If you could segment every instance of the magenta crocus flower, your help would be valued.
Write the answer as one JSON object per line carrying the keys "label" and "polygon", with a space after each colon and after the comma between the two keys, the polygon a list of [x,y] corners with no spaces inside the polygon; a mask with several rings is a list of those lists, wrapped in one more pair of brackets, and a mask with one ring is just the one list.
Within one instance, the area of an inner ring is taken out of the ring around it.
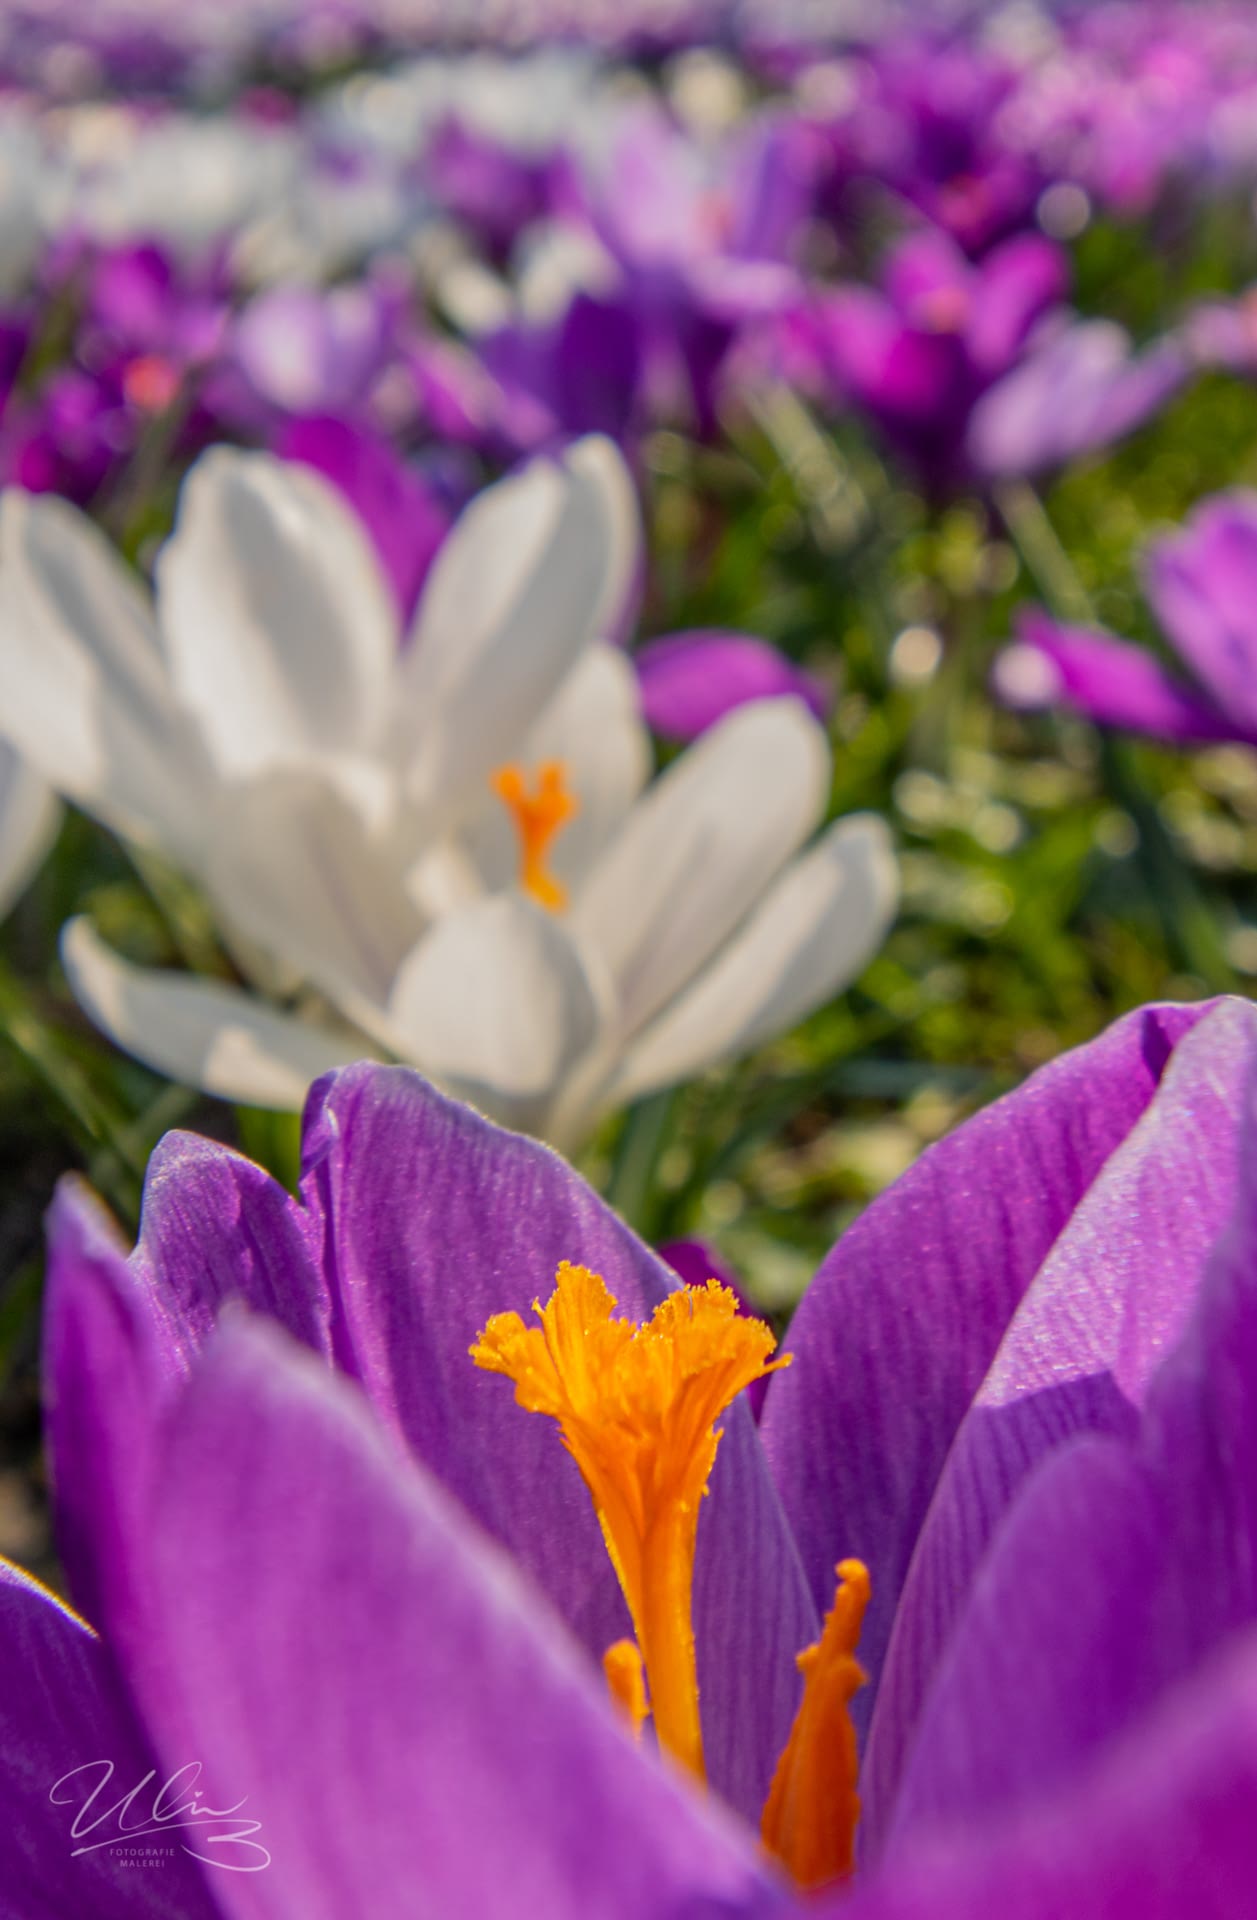
{"label": "magenta crocus flower", "polygon": [[[404,1070],[354,1066],[320,1082],[307,1107],[301,1200],[217,1144],[172,1136],[153,1159],[138,1250],[128,1259],[83,1191],[64,1190],[54,1212],[45,1358],[60,1550],[86,1626],[13,1568],[0,1581],[1,1884],[22,1920],[167,1915],[294,1920],[543,1913],[557,1920],[802,1914],[751,1833],[799,1697],[794,1655],[815,1638],[838,1556],[861,1555],[874,1593],[860,1646],[861,1858],[855,1882],[806,1909],[851,1920],[1162,1920],[1239,1920],[1251,1910],[1252,1809],[1257,1795],[1257,1200],[1252,1179],[1257,1009],[1225,1001],[1133,1013],[934,1146],[839,1242],[802,1303],[757,1432],[739,1400],[729,1406],[698,1528],[692,1605],[708,1795],[625,1729],[598,1666],[630,1623],[578,1465],[536,1399],[476,1370],[467,1348],[502,1354],[569,1255],[602,1273],[632,1321],[656,1308],[674,1284],[659,1263],[555,1155],[492,1127]],[[165,1828],[171,1860],[141,1876],[110,1841],[138,1821]],[[105,1761],[112,1778],[84,1816]]]}
{"label": "magenta crocus flower", "polygon": [[1179,533],[1151,542],[1144,566],[1145,591],[1163,631],[1192,675],[1190,680],[1167,669],[1146,649],[1101,631],[1060,624],[1038,609],[1024,610],[1018,622],[1018,640],[996,661],[995,689],[1011,705],[1029,709],[1062,703],[1104,724],[1172,741],[1201,742],[1232,740],[1257,745],[1257,493],[1237,490],[1211,497],[1196,508]]}
{"label": "magenta crocus flower", "polygon": [[1062,249],[1040,235],[1020,235],[1001,244],[975,266],[943,232],[929,229],[910,236],[891,251],[877,288],[850,286],[819,296],[803,326],[810,332],[819,369],[841,395],[863,407],[936,484],[965,474],[965,430],[982,395],[1020,360],[1048,311],[1064,297],[1069,267]]}

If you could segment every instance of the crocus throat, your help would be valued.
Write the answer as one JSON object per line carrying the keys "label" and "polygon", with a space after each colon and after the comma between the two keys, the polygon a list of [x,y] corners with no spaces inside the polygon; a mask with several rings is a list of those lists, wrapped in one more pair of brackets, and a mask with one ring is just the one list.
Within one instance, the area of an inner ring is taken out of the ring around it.
{"label": "crocus throat", "polygon": [[531,790],[525,769],[513,763],[499,768],[492,776],[492,786],[510,814],[518,836],[520,855],[519,881],[524,890],[549,911],[561,911],[567,904],[567,890],[548,868],[548,856],[554,839],[579,810],[579,801],[568,787],[564,762],[556,760],[541,763]]}
{"label": "crocus throat", "polygon": [[[515,1312],[493,1316],[470,1353],[477,1366],[512,1378],[520,1406],[554,1417],[591,1493],[606,1544],[629,1609],[658,1743],[701,1780],[704,1772],[691,1601],[699,1503],[706,1491],[721,1434],[713,1424],[742,1388],[786,1361],[769,1361],[776,1339],[766,1323],[740,1314],[735,1294],[714,1280],[670,1294],[644,1327],[612,1314],[616,1303],[599,1275],[564,1262],[548,1305],[533,1304],[541,1326],[527,1326]],[[632,1712],[632,1682],[625,1653],[612,1649],[607,1674],[614,1696]]]}

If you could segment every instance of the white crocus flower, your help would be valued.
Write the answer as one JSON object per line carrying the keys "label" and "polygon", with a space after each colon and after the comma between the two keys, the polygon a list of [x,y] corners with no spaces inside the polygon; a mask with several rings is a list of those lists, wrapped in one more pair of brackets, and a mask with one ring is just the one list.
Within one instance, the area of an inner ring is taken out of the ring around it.
{"label": "white crocus flower", "polygon": [[[299,1102],[312,1073],[365,1051],[364,1030],[386,1051],[418,1058],[409,1027],[414,983],[423,987],[422,1019],[442,1026],[441,993],[462,993],[457,975],[435,980],[450,939],[426,898],[441,846],[480,805],[495,767],[517,757],[527,734],[616,615],[637,565],[638,530],[631,481],[611,443],[591,438],[485,492],[465,511],[436,560],[405,648],[389,593],[360,523],[318,476],[262,455],[216,449],[197,464],[184,489],[175,533],[157,559],[155,607],[92,524],[62,500],[8,491],[0,508],[0,727],[53,786],[127,839],[163,854],[206,888],[238,962],[259,986],[301,990],[303,1015],[316,997],[341,1018],[312,1024],[227,985],[125,969],[82,921],[68,929],[64,950],[69,977],[88,1011],[118,1042],[160,1070],[229,1097],[287,1106]],[[484,987],[520,1041],[501,1064],[503,1100],[529,1103],[588,1045],[596,1017],[584,976],[549,914],[514,892],[499,902]]]}
{"label": "white crocus flower", "polygon": [[793,858],[824,810],[829,755],[819,726],[796,702],[766,702],[733,715],[648,788],[649,752],[629,663],[597,637],[611,627],[638,562],[631,482],[611,444],[593,438],[486,491],[463,515],[434,566],[405,650],[376,563],[356,522],[317,478],[264,457],[217,450],[197,464],[156,571],[156,615],[97,532],[64,503],[9,493],[0,509],[0,712],[12,737],[55,786],[128,838],[159,847],[207,889],[236,960],[255,990],[130,966],[77,919],[62,939],[67,974],[85,1010],[122,1046],[170,1076],[252,1104],[295,1107],[316,1074],[367,1049],[412,1062],[500,1117],[571,1146],[607,1107],[692,1073],[785,1028],[847,983],[877,946],[894,906],[895,869],[880,821],[848,820]]}

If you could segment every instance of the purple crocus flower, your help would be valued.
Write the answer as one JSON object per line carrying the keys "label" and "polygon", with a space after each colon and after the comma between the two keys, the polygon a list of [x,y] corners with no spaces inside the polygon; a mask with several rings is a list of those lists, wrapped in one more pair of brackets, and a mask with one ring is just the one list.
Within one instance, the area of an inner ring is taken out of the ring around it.
{"label": "purple crocus flower", "polygon": [[[794,1320],[790,1370],[773,1375],[760,1430],[732,1403],[699,1519],[693,1615],[711,1796],[702,1796],[617,1724],[596,1664],[629,1624],[581,1475],[554,1428],[473,1367],[466,1349],[504,1308],[522,1314],[569,1254],[597,1267],[635,1320],[669,1292],[669,1275],[560,1160],[440,1097],[407,1070],[354,1066],[319,1083],[307,1108],[301,1201],[217,1144],[172,1136],[154,1156],[138,1251],[128,1260],[82,1190],[64,1190],[54,1211],[46,1341],[50,1442],[63,1562],[89,1629],[13,1568],[0,1581],[3,1886],[23,1920],[146,1914],[296,1920],[439,1914],[589,1916],[802,1914],[735,1817],[755,1819],[798,1696],[793,1654],[814,1635],[838,1554],[861,1553],[874,1591],[861,1648],[862,1860],[855,1887],[806,1909],[851,1920],[1182,1920],[1240,1920],[1251,1908],[1252,1809],[1257,1791],[1257,1191],[1257,1009],[1235,1000],[1136,1012],[958,1129],[870,1207],[826,1261]],[[165,1873],[129,1874],[108,1844],[73,1857],[69,1823],[109,1760],[97,1842],[159,1799],[174,1852]]]}
{"label": "purple crocus flower", "polygon": [[702,436],[714,430],[725,367],[743,331],[797,304],[802,286],[792,258],[807,210],[809,151],[805,128],[786,115],[766,114],[749,122],[717,152],[702,147],[655,109],[626,112],[600,166],[590,161],[583,222],[574,203],[556,231],[580,242],[591,257],[566,300],[542,316],[527,313],[495,330],[479,343],[483,362],[504,391],[513,423],[537,440],[596,428],[626,442],[647,425],[680,420]]}
{"label": "purple crocus flower", "polygon": [[1112,445],[1147,422],[1177,393],[1192,372],[1191,358],[1181,341],[1167,337],[1137,353],[1124,329],[1107,320],[1080,320],[1057,332],[988,391],[977,404],[968,427],[967,450],[974,469],[987,479],[1032,476]]}
{"label": "purple crocus flower", "polygon": [[1017,363],[1048,311],[1065,295],[1069,267],[1062,249],[1042,236],[1023,235],[1004,242],[974,266],[941,231],[931,230],[908,236],[888,256],[879,288],[845,287],[818,297],[808,323],[819,368],[841,395],[864,407],[937,485],[947,483],[965,473],[965,428],[982,395]]}
{"label": "purple crocus flower", "polygon": [[366,409],[371,390],[396,353],[399,303],[392,285],[365,280],[327,289],[290,285],[265,290],[248,303],[236,320],[229,345],[228,364],[217,403],[223,415],[245,426],[263,425],[279,416]]}
{"label": "purple crocus flower", "polygon": [[759,699],[791,696],[802,699],[819,720],[826,720],[831,703],[827,690],[814,676],[802,670],[768,642],[753,636],[731,632],[694,630],[663,637],[644,644],[633,656],[641,691],[643,716],[653,731],[665,737],[686,742],[693,740],[738,706]]}
{"label": "purple crocus flower", "polygon": [[1257,493],[1237,490],[1211,497],[1194,510],[1181,531],[1151,543],[1144,565],[1144,589],[1164,632],[1191,673],[1191,681],[1169,671],[1147,650],[1103,632],[1060,624],[1038,609],[1025,610],[1018,621],[1018,641],[1001,655],[995,667],[995,688],[1010,705],[1032,709],[1062,702],[1104,724],[1176,742],[1234,740],[1257,746]]}
{"label": "purple crocus flower", "polygon": [[886,34],[864,59],[857,99],[828,131],[833,148],[833,182],[828,198],[841,227],[847,223],[846,186],[852,177],[890,186],[974,257],[1030,224],[1044,176],[1035,155],[1018,151],[1002,134],[1002,113],[1016,96],[1019,75],[1010,61],[956,37],[900,33]]}
{"label": "purple crocus flower", "polygon": [[426,145],[417,177],[432,200],[474,233],[494,260],[504,263],[520,233],[532,223],[562,208],[574,195],[569,158],[559,150],[527,153],[498,140],[453,113],[441,120]]}

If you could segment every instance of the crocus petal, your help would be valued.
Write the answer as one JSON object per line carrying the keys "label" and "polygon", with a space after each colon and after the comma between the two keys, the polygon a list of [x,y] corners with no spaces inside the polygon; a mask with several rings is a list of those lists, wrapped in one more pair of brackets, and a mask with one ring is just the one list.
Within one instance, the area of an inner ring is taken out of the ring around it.
{"label": "crocus petal", "polygon": [[882,943],[898,901],[898,873],[889,835],[881,819],[867,814],[838,822],[813,848],[790,865],[765,894],[745,924],[699,977],[636,1038],[616,1072],[605,1097],[611,1105],[636,1098],[653,1087],[674,1083],[724,1059],[740,1055],[782,1032],[830,999],[859,974]]}
{"label": "crocus petal", "polygon": [[280,1110],[299,1110],[309,1084],[330,1068],[360,1057],[367,1048],[359,1036],[338,1036],[276,1011],[241,990],[193,976],[135,966],[119,957],[96,934],[85,917],[68,922],[61,939],[61,960],[75,997],[93,1022],[123,1049],[159,1073],[222,1098]]}
{"label": "crocus petal", "polygon": [[827,1259],[797,1311],[788,1342],[799,1362],[774,1378],[760,1431],[818,1603],[827,1605],[834,1563],[845,1553],[865,1558],[872,1573],[873,1599],[861,1640],[861,1657],[872,1682],[854,1702],[858,1723],[867,1725],[910,1558],[953,1440],[1024,1292],[1086,1190],[1149,1103],[1174,1044],[1202,1015],[1196,1007],[1165,1007],[1129,1015],[1088,1046],[1070,1053],[939,1143],[860,1217]]}
{"label": "crocus petal", "polygon": [[217,447],[202,457],[185,483],[176,527],[157,564],[157,593],[172,677],[182,701],[197,714],[217,766],[232,778],[374,744],[390,715],[390,686],[397,645],[396,614],[366,533],[330,485],[311,471],[265,455]]}
{"label": "crocus petal", "polygon": [[[5,1759],[0,1775],[0,1877],[9,1911],[25,1920],[63,1920],[71,1914],[106,1920],[158,1920],[175,1912],[189,1920],[215,1920],[221,1912],[208,1893],[199,1866],[178,1847],[179,1834],[149,1836],[135,1845],[162,1845],[163,1857],[140,1868],[112,1846],[96,1845],[107,1833],[120,1834],[117,1820],[93,1827],[93,1819],[143,1782],[155,1765],[138,1730],[105,1648],[86,1625],[19,1569],[0,1559],[0,1652],[5,1678],[0,1693],[0,1741]],[[76,1839],[70,1828],[95,1787],[104,1789]],[[148,1793],[149,1805],[164,1776],[158,1772]],[[114,1769],[105,1787],[105,1764]]]}
{"label": "crocus petal", "polygon": [[520,894],[489,897],[446,915],[401,964],[387,1007],[387,1023],[397,1051],[460,1095],[500,1118],[538,1131],[567,1068],[592,1044],[599,1025],[599,1005],[579,952],[559,919]]}
{"label": "crocus petal", "polygon": [[49,1272],[44,1333],[48,1388],[48,1446],[56,1494],[57,1543],[75,1601],[123,1661],[141,1648],[150,1629],[145,1596],[136,1579],[136,1552],[143,1532],[161,1405],[187,1364],[187,1353],[165,1308],[145,1298],[142,1282],[130,1269],[112,1221],[90,1191],[69,1180],[60,1187],[49,1220]]}
{"label": "crocus petal", "polygon": [[814,309],[817,337],[838,383],[858,401],[894,424],[932,421],[962,375],[963,350],[958,334],[922,330],[906,325],[884,297],[871,289],[850,286],[818,300]]}
{"label": "crocus petal", "polygon": [[[1153,1100],[1084,1196],[1014,1314],[989,1374],[956,1436],[915,1551],[889,1647],[862,1778],[866,1847],[878,1847],[934,1676],[942,1676],[918,1738],[928,1790],[905,1788],[953,1813],[985,1811],[1068,1770],[1090,1742],[1121,1723],[1111,1708],[1125,1696],[1131,1710],[1148,1701],[1137,1692],[1165,1673],[1176,1637],[1168,1627],[1153,1637],[1155,1651],[1140,1636],[1140,1620],[1157,1581],[1134,1543],[1147,1544],[1147,1500],[1104,1475],[1092,1508],[1112,1563],[1108,1573],[1092,1552],[1081,1461],[1060,1470],[1079,1550],[1056,1564],[1096,1568],[1086,1579],[1111,1612],[1114,1651],[1101,1662],[1106,1679],[1080,1673],[1066,1680],[1039,1641],[1063,1704],[1059,1714],[1032,1708],[1018,1732],[1018,1752],[998,1759],[998,1716],[989,1714],[971,1751],[959,1733],[947,1736],[947,1754],[925,1751],[945,1699],[952,1701],[950,1726],[980,1721],[980,1703],[1007,1691],[1022,1620],[1021,1653],[1045,1623],[1032,1604],[1005,1607],[1003,1651],[967,1708],[957,1707],[953,1691],[974,1660],[970,1631],[956,1625],[987,1548],[1021,1485],[1037,1464],[1078,1434],[1129,1435],[1161,1358],[1182,1333],[1234,1205],[1241,1168],[1240,1132],[1257,1078],[1257,1011],[1239,1000],[1220,1003],[1178,1042]],[[1175,1578],[1211,1585],[1201,1552],[1175,1556],[1168,1526],[1160,1550],[1181,1562]],[[1112,1571],[1123,1562],[1112,1509],[1130,1509],[1127,1586]],[[1219,1489],[1226,1462],[1203,1466],[1194,1496],[1201,1507]],[[1081,1633],[1086,1610],[1078,1604],[1058,1626],[1053,1651]],[[1191,1638],[1197,1643],[1215,1596],[1191,1604],[1195,1614]],[[1257,1339],[1257,1318],[1252,1331],[1234,1330],[1232,1344],[1241,1353]],[[1229,1547],[1243,1560],[1239,1531],[1228,1529]],[[1044,1519],[1043,1539],[1057,1537]]]}
{"label": "crocus petal", "polygon": [[1069,281],[1068,257],[1057,243],[1036,234],[1021,234],[993,249],[982,263],[966,335],[967,348],[976,365],[989,377],[1003,373],[1019,352],[1035,319],[1052,303],[1064,297]]}
{"label": "crocus petal", "polygon": [[816,822],[824,804],[830,762],[823,731],[799,701],[773,699],[737,710],[690,749],[647,791],[583,887],[570,915],[573,931],[605,964],[617,988],[619,1033],[633,1033],[695,974],[755,903]]}
{"label": "crocus petal", "polygon": [[[1169,1095],[1171,1075],[1185,1083],[1164,1117],[1167,1141],[1142,1193],[1123,1180],[1127,1230],[1145,1242],[1124,1251],[1138,1281],[1112,1373],[1143,1415],[1108,1440],[1085,1440],[1057,1451],[1024,1488],[975,1583],[924,1721],[897,1812],[897,1831],[1016,1808],[1073,1779],[1089,1757],[1238,1640],[1251,1647],[1257,1599],[1257,1407],[1248,1389],[1257,1361],[1257,1187],[1252,1174],[1257,1108],[1257,1020],[1247,1003],[1215,1010],[1185,1041],[1139,1134]],[[1193,1168],[1208,1173],[1197,1225],[1181,1230],[1168,1201],[1186,1192],[1167,1137],[1184,1118],[1192,1090],[1205,1098],[1190,1120],[1198,1136]],[[1176,1291],[1190,1306],[1188,1322],[1141,1396],[1138,1390],[1156,1355],[1143,1317],[1144,1268],[1150,1268],[1153,1326]],[[1226,1143],[1219,1175],[1198,1146],[1211,1123]],[[1220,1194],[1234,1193],[1236,1203],[1225,1233],[1211,1220]],[[1004,1398],[983,1412],[995,1422],[1031,1409]],[[1071,1569],[1071,1604],[1061,1608],[1060,1569]],[[1216,1117],[1208,1107],[1237,1099],[1243,1112]],[[1145,1214],[1160,1171],[1166,1198]],[[1014,1698],[1019,1729],[1012,1739],[1005,1717]],[[1103,1247],[1094,1247],[1093,1274],[1104,1275]]]}
{"label": "crocus petal", "polygon": [[744,634],[696,631],[676,634],[649,643],[634,654],[646,720],[654,732],[683,741],[691,741],[737,707],[758,699],[792,695],[804,701],[818,719],[825,720],[830,702],[822,684],[765,641]]}
{"label": "crocus petal", "polygon": [[[1252,1809],[1257,1796],[1257,1637],[1250,1633],[1191,1684],[1133,1726],[1098,1765],[1081,1768],[1065,1791],[1017,1820],[919,1847],[895,1870],[816,1909],[817,1920],[985,1920],[993,1913],[1029,1920],[1179,1920],[1185,1909],[1206,1920],[1245,1920],[1252,1901]],[[1058,1600],[1068,1606],[1077,1588],[1062,1594],[1059,1565],[1048,1576]]]}
{"label": "crocus petal", "polygon": [[54,793],[39,773],[4,741],[0,741],[0,918],[4,917],[35,875],[56,839],[62,813]]}
{"label": "crocus petal", "polygon": [[102,535],[77,510],[55,496],[33,497],[10,488],[0,509],[0,708],[5,733],[53,787],[108,824],[136,839],[154,842],[192,863],[204,840],[208,769],[200,743],[174,705],[149,605]]}
{"label": "crocus petal", "polygon": [[1239,490],[1211,498],[1195,511],[1181,532],[1152,544],[1145,565],[1145,585],[1149,600],[1177,650],[1239,732],[1254,738],[1257,732],[1257,494]]}
{"label": "crocus petal", "polygon": [[387,831],[373,831],[371,788],[335,784],[328,771],[291,770],[266,772],[233,788],[221,809],[205,883],[226,922],[326,993],[353,1018],[362,1003],[382,1009],[402,961],[420,935],[423,921],[404,887],[405,855]]}
{"label": "crocus petal", "polygon": [[626,596],[635,570],[640,536],[635,495],[623,461],[610,442],[595,437],[577,442],[560,461],[540,460],[481,494],[456,522],[433,566],[420,602],[412,643],[404,659],[395,734],[396,751],[408,762],[408,787],[413,804],[434,822],[452,822],[481,800],[493,769],[516,756],[520,743],[588,644],[606,635]]}
{"label": "crocus petal", "polygon": [[1013,707],[1035,708],[1061,701],[1100,723],[1171,740],[1202,741],[1235,738],[1240,719],[1231,719],[1185,682],[1172,676],[1146,649],[1103,633],[1057,623],[1039,609],[1028,609],[1018,617],[1018,641],[997,660],[993,678],[996,692]]}
{"label": "crocus petal", "polygon": [[1111,445],[1155,413],[1183,383],[1190,369],[1185,349],[1170,339],[1135,355],[1126,331],[1108,320],[1086,320],[1067,327],[1011,371],[982,397],[972,413],[967,439],[968,451],[978,469],[990,476],[1024,475],[1051,467],[1083,453]]}
{"label": "crocus petal", "polygon": [[130,1259],[109,1216],[89,1189],[72,1177],[60,1182],[48,1222],[49,1263],[43,1326],[48,1451],[55,1490],[57,1546],[76,1603],[126,1664],[152,1631],[144,1594],[135,1578],[163,1406],[200,1347],[209,1339],[224,1301],[238,1298],[280,1320],[294,1336],[330,1359],[330,1300],[308,1218],[277,1183],[242,1157],[194,1135],[168,1135],[155,1152],[146,1177],[140,1247]]}
{"label": "crocus petal", "polygon": [[195,1737],[212,1793],[246,1803],[272,1862],[265,1873],[229,1875],[223,1901],[239,1920],[281,1912],[319,1920],[369,1913],[381,1920],[460,1912],[511,1920],[523,1910],[567,1920],[693,1910],[709,1902],[749,1916],[778,1910],[781,1896],[734,1825],[633,1745],[596,1689],[599,1684],[538,1599],[428,1476],[394,1454],[358,1399],[260,1325],[235,1324],[215,1339],[171,1417],[152,1514],[150,1551],[157,1608],[179,1682],[159,1728],[168,1754]]}

